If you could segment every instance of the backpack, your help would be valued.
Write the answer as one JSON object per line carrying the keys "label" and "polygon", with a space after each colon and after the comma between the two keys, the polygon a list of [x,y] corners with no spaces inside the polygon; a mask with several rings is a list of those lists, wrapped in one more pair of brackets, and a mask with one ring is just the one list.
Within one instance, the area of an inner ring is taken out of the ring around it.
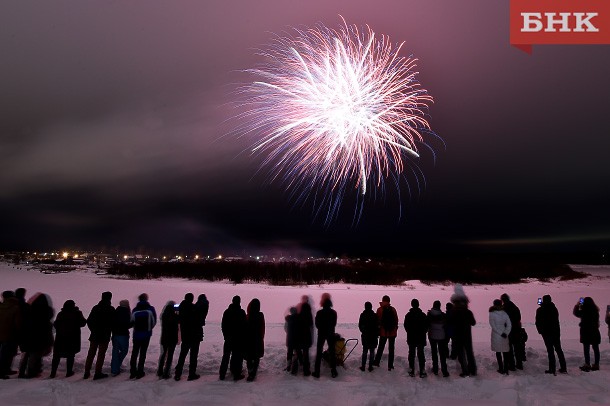
{"label": "backpack", "polygon": [[396,327],[396,321],[393,314],[392,307],[388,305],[383,307],[381,321],[381,325],[386,332],[393,331]]}

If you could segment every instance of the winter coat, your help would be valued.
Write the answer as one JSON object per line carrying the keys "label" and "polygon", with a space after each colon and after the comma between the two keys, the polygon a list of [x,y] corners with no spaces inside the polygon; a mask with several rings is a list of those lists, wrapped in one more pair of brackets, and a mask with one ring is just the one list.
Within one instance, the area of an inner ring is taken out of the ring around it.
{"label": "winter coat", "polygon": [[378,318],[376,313],[372,310],[364,310],[361,314],[359,318],[359,322],[358,326],[361,333],[362,346],[367,349],[372,348],[376,348],[378,344],[379,327],[379,323]]}
{"label": "winter coat", "polygon": [[89,341],[100,342],[109,342],[111,336],[115,313],[115,309],[114,308],[109,300],[101,300],[98,304],[93,307],[87,319],[87,325],[91,333],[90,334]]}
{"label": "winter coat", "polygon": [[552,302],[544,303],[544,301],[536,311],[535,323],[538,333],[544,336],[557,338],[560,337],[560,327],[558,311],[554,303]]}
{"label": "winter coat", "polygon": [[465,302],[458,301],[448,316],[448,324],[450,324],[453,332],[452,340],[463,341],[467,341],[472,340],[471,327],[477,324],[472,312],[468,308]]}
{"label": "winter coat", "polygon": [[30,306],[29,316],[26,323],[24,333],[23,351],[28,352],[39,352],[46,356],[51,352],[54,340],[53,336],[51,319],[53,318],[54,312],[53,308],[49,305],[45,294],[39,294]]}
{"label": "winter coat", "polygon": [[521,331],[521,314],[520,309],[511,301],[509,300],[503,303],[503,309],[506,313],[510,319],[512,327],[510,335],[513,339],[514,338],[520,339]]}
{"label": "winter coat", "polygon": [[130,336],[129,330],[133,325],[131,318],[131,314],[130,310],[126,307],[122,306],[118,306],[115,310],[113,323],[112,328],[112,336]]}
{"label": "winter coat", "polygon": [[337,321],[337,315],[336,311],[326,304],[325,306],[316,313],[315,321],[315,325],[318,330],[318,337],[322,337],[327,338],[333,337],[335,333],[335,329]]}
{"label": "winter coat", "polygon": [[54,347],[54,353],[62,357],[66,357],[73,356],[81,351],[81,328],[86,325],[86,320],[78,307],[64,307],[58,314],[56,319],[53,324],[56,332]]}
{"label": "winter coat", "polygon": [[131,320],[133,324],[133,340],[142,340],[149,339],[152,335],[152,331],[157,321],[156,309],[146,301],[140,301],[133,310]]}
{"label": "winter coat", "polygon": [[608,326],[608,336],[610,340],[610,307],[607,311],[605,319],[605,321]]}
{"label": "winter coat", "polygon": [[247,316],[245,337],[246,335],[245,356],[246,359],[258,359],[264,356],[264,351],[265,321],[263,312],[257,311],[248,314]]}
{"label": "winter coat", "polygon": [[22,327],[22,317],[18,299],[13,297],[10,297],[0,304],[0,343],[16,343],[18,339],[20,331]]}
{"label": "winter coat", "polygon": [[237,304],[231,303],[225,311],[224,311],[221,323],[221,329],[223,334],[224,340],[232,343],[235,345],[242,345],[245,339],[246,321],[246,312]]}
{"label": "winter coat", "polygon": [[165,347],[174,347],[178,344],[179,328],[179,317],[173,307],[169,307],[162,312],[161,319],[161,331],[160,344]]}
{"label": "winter coat", "polygon": [[[383,337],[396,337],[398,330],[398,325],[399,321],[396,309],[388,302],[380,302],[380,306],[377,310],[377,314],[379,322],[380,328],[379,336]],[[384,310],[388,313],[385,314],[387,315],[384,319]]]}
{"label": "winter coat", "polygon": [[428,310],[427,316],[429,325],[428,334],[429,340],[441,341],[446,339],[446,320],[447,318],[444,312],[439,309],[433,309]]}
{"label": "winter coat", "polygon": [[407,334],[407,342],[409,346],[426,346],[426,336],[429,326],[428,320],[426,314],[419,308],[411,308],[404,318],[404,327]]}
{"label": "winter coat", "polygon": [[[489,323],[491,327],[491,349],[495,352],[509,352],[510,348],[508,336],[512,329],[512,325],[509,315],[500,307],[492,306],[489,310]],[[501,337],[503,333],[506,337]]]}
{"label": "winter coat", "polygon": [[601,344],[601,335],[599,329],[599,310],[595,307],[585,307],[577,304],[574,308],[573,314],[581,319],[579,324],[580,328],[580,342],[584,344]]}
{"label": "winter coat", "polygon": [[298,348],[304,349],[308,349],[312,346],[313,338],[313,334],[314,320],[311,307],[308,303],[302,303],[299,311],[297,315],[297,344]]}
{"label": "winter coat", "polygon": [[286,346],[292,348],[298,348],[299,339],[298,332],[298,321],[299,315],[296,313],[292,314],[288,314],[285,319],[284,329],[286,333]]}
{"label": "winter coat", "polygon": [[183,300],[179,306],[179,313],[178,317],[180,326],[180,332],[183,343],[199,342],[198,331],[196,325],[197,319],[196,321],[195,313],[194,304],[189,301]]}
{"label": "winter coat", "polygon": [[205,297],[200,299],[194,304],[193,311],[193,322],[192,326],[193,338],[196,342],[202,342],[204,335],[203,330],[209,309],[209,301]]}

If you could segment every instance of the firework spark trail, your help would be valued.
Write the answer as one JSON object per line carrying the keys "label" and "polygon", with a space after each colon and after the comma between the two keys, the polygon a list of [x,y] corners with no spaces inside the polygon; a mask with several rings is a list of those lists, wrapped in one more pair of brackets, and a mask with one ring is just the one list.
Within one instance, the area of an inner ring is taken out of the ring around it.
{"label": "firework spark trail", "polygon": [[371,187],[382,188],[384,181],[404,172],[405,159],[419,157],[417,143],[426,145],[422,134],[430,134],[431,130],[424,112],[433,98],[416,82],[415,59],[399,55],[403,44],[393,45],[387,36],[377,37],[368,26],[362,33],[355,25],[348,25],[343,19],[343,25],[338,31],[321,25],[305,30],[295,29],[295,35],[276,38],[272,46],[258,53],[268,62],[257,68],[246,71],[258,79],[241,89],[245,110],[239,117],[247,123],[241,129],[241,133],[255,136],[256,140],[252,148],[253,152],[264,156],[263,166],[268,167],[272,180],[282,179],[288,189],[300,189],[299,197],[317,196],[320,189],[329,194],[320,200],[335,213],[347,188],[357,188],[363,196]]}

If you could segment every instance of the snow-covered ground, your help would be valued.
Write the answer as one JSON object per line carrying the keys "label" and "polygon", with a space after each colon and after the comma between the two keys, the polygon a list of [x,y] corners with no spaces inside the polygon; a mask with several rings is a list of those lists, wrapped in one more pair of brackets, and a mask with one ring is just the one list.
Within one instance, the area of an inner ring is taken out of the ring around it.
{"label": "snow-covered ground", "polygon": [[[405,332],[401,329],[396,344],[396,369],[388,373],[383,355],[382,367],[371,373],[358,370],[361,347],[355,349],[336,379],[331,379],[329,370],[323,365],[321,379],[293,376],[285,372],[285,340],[283,318],[287,308],[297,303],[303,294],[312,295],[317,302],[323,292],[331,293],[338,316],[337,332],[348,338],[360,338],[356,322],[366,300],[376,307],[383,294],[389,294],[401,320],[409,309],[411,298],[418,298],[424,311],[429,309],[435,299],[447,303],[454,286],[435,285],[427,286],[415,280],[393,287],[340,284],[302,287],[278,287],[256,284],[213,283],[175,279],[134,281],[115,279],[85,270],[64,274],[45,274],[33,269],[0,263],[0,291],[26,287],[29,296],[40,291],[50,295],[57,313],[66,299],[73,299],[86,316],[99,299],[102,291],[112,291],[114,306],[121,299],[129,299],[133,307],[138,293],[147,292],[153,305],[160,311],[167,300],[180,301],[186,292],[205,293],[211,303],[200,353],[198,371],[203,376],[198,381],[188,382],[183,378],[180,382],[158,380],[155,373],[159,347],[159,326],[155,329],[146,364],[147,377],[131,382],[126,374],[98,381],[82,380],[82,372],[87,346],[88,328],[83,329],[83,350],[76,357],[75,376],[64,379],[65,359],[61,363],[57,379],[48,379],[50,358],[45,360],[45,371],[42,378],[30,380],[12,379],[0,382],[0,405],[66,405],[79,404],[102,405],[177,405],[188,404],[225,405],[279,405],[292,404],[337,405],[392,405],[397,404],[442,405],[468,404],[485,405],[610,404],[610,348],[603,316],[610,299],[610,267],[573,266],[590,274],[589,278],[574,281],[532,282],[514,285],[469,286],[465,288],[478,324],[473,330],[475,353],[479,372],[477,377],[460,378],[456,361],[450,361],[451,378],[430,375],[425,380],[407,376]],[[236,293],[241,295],[243,307],[255,296],[260,299],[267,323],[265,353],[255,382],[218,381],[218,373],[223,343],[219,325],[222,313]],[[495,354],[490,351],[488,309],[492,301],[506,291],[521,309],[524,325],[529,335],[525,369],[503,377],[496,372]],[[558,307],[562,328],[562,342],[568,365],[569,375],[550,376],[542,373],[548,366],[545,348],[533,325],[537,298],[549,293]],[[580,296],[591,296],[601,309],[602,318],[601,371],[582,373],[578,368],[583,362],[582,348],[578,338],[578,319],[572,316],[572,308]],[[109,371],[110,353],[109,349],[104,370]],[[429,368],[429,347],[425,350]]]}

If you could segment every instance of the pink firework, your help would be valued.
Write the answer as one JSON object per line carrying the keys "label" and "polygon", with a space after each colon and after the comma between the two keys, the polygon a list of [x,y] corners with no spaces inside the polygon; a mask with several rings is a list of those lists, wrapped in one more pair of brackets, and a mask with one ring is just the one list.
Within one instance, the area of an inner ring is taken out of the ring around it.
{"label": "pink firework", "polygon": [[403,44],[393,45],[387,36],[378,36],[368,27],[361,32],[356,25],[348,25],[343,19],[343,25],[337,30],[320,25],[306,30],[296,30],[293,36],[277,37],[271,46],[259,52],[266,62],[256,69],[246,70],[257,79],[241,89],[245,110],[239,117],[246,120],[241,133],[256,137],[251,151],[264,157],[263,163],[269,170],[272,180],[281,179],[297,199],[313,198],[319,206],[327,206],[331,219],[337,211],[346,192],[354,189],[364,196],[371,188],[380,189],[389,178],[396,186],[405,168],[405,159],[419,157],[417,144],[426,144],[423,135],[432,133],[424,114],[433,98],[416,82],[415,59],[400,55]]}

